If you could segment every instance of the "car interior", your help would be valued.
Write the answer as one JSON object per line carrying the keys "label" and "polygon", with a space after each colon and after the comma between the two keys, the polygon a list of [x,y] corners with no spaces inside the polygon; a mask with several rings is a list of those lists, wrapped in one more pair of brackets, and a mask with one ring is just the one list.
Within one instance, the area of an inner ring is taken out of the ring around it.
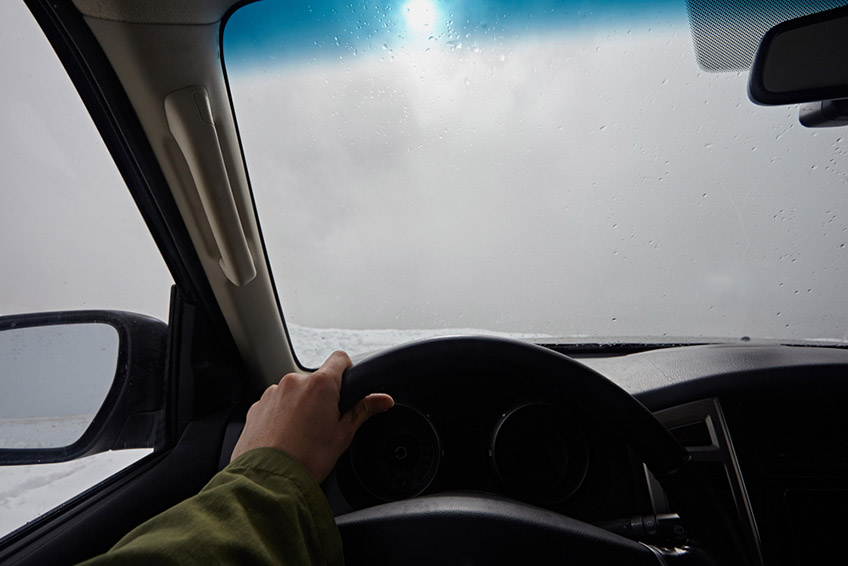
{"label": "car interior", "polygon": [[[677,332],[645,338],[631,329],[606,342],[575,332],[566,340],[553,331],[519,337],[502,333],[435,332],[420,340],[401,337],[385,347],[364,345],[342,380],[341,413],[372,391],[392,394],[397,406],[365,423],[322,487],[336,517],[348,564],[700,564],[783,565],[839,562],[848,505],[848,326],[843,303],[835,298],[824,306],[828,321],[812,311],[805,324],[828,329],[806,342],[794,334],[741,333],[719,340],[712,329],[680,339]],[[118,332],[118,373],[89,428],[69,447],[0,448],[2,466],[60,462],[123,448],[152,448],[151,454],[0,540],[2,564],[72,564],[106,551],[130,529],[199,491],[228,461],[251,403],[288,372],[307,374],[319,363],[298,355],[299,312],[322,299],[290,308],[298,299],[288,284],[333,276],[301,271],[271,257],[273,224],[291,223],[309,240],[291,203],[267,213],[254,172],[253,148],[261,145],[241,116],[253,112],[271,124],[278,109],[250,107],[250,89],[235,78],[241,42],[262,44],[259,32],[235,39],[239,12],[267,3],[227,0],[26,0],[26,5],[64,67],[112,157],[174,280],[167,322],[107,309],[0,316],[0,332],[16,328],[96,322],[113,326]],[[838,2],[770,2],[766,18],[752,2],[681,2],[702,60],[700,73],[709,74],[708,50],[724,32],[702,19],[721,6],[754,25],[750,65],[730,71],[748,86],[732,103],[752,112],[767,112],[794,126],[793,135],[832,135],[839,149],[847,120],[848,80],[845,63],[848,11]],[[340,347],[332,336],[347,311],[331,305],[316,360]],[[844,250],[834,249],[825,270],[835,289],[843,289],[848,268]],[[363,2],[365,12],[397,4],[397,13],[461,3],[415,0],[411,3]],[[391,264],[371,295],[393,288],[402,302],[417,287],[401,282],[391,288]],[[830,165],[834,187],[845,187],[845,155],[840,148]],[[592,2],[563,2],[575,18],[599,9]],[[293,26],[280,23],[285,45],[309,41]],[[271,125],[271,134],[296,147],[307,138]],[[365,287],[343,268],[334,284]],[[523,3],[493,2],[494,8],[520,15]],[[584,104],[559,93],[568,112],[579,115]],[[533,294],[517,288],[514,296],[498,296],[504,305]],[[686,303],[669,306],[669,316],[687,318]],[[460,320],[430,328],[483,328]],[[553,241],[552,248],[587,247],[582,241]],[[314,7],[281,1],[283,14]],[[714,224],[715,233],[726,231],[719,222],[745,216],[736,210]],[[343,297],[363,312],[383,308]],[[639,211],[661,225],[665,211]],[[480,279],[474,296],[485,296],[490,281]],[[466,217],[463,223],[486,229],[486,220]],[[347,101],[343,111],[355,117],[362,108]],[[556,293],[573,294],[567,282],[558,282]],[[329,9],[341,11],[354,4],[328,2]],[[312,110],[292,108],[307,124]],[[635,288],[643,279],[635,275],[621,284]],[[665,118],[672,123],[681,109],[668,109]],[[380,40],[374,40],[375,51],[392,51]],[[570,317],[551,308],[543,317]],[[674,270],[697,272],[695,263]],[[812,182],[796,191],[816,191]],[[844,200],[829,205],[837,214]]]}

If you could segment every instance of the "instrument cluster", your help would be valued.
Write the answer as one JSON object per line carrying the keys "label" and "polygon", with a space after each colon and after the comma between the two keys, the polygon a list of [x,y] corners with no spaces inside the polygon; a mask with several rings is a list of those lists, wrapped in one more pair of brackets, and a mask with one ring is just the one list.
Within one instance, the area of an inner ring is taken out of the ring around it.
{"label": "instrument cluster", "polygon": [[396,399],[397,405],[388,412],[373,417],[361,427],[350,448],[338,462],[334,479],[342,495],[351,508],[357,509],[429,494],[467,491],[486,492],[583,517],[590,517],[603,508],[613,492],[630,496],[614,500],[632,502],[638,498],[640,465],[633,462],[623,442],[588,410],[566,399],[528,397],[518,400],[498,396],[482,397],[476,401],[431,395],[420,399]]}

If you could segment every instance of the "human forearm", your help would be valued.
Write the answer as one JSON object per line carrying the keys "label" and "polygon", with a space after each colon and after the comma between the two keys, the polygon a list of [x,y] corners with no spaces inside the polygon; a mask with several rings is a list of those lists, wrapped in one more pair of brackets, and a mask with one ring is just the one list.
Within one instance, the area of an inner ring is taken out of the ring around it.
{"label": "human forearm", "polygon": [[246,453],[216,475],[200,493],[146,522],[129,533],[106,554],[86,562],[85,566],[148,564],[195,564],[206,566],[213,564],[230,564],[325,565],[342,564],[341,541],[328,504],[316,482],[302,465],[284,453],[270,448],[262,448]]}

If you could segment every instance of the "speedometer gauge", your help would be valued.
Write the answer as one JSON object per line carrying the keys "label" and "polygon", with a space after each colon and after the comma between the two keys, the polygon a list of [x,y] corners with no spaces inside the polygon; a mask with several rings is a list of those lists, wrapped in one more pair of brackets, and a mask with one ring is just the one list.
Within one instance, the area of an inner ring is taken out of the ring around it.
{"label": "speedometer gauge", "polygon": [[362,487],[372,495],[382,500],[391,501],[413,497],[423,492],[431,483],[437,472],[440,458],[440,445],[437,433],[427,418],[420,412],[408,406],[396,405],[392,410],[371,418],[359,430],[350,449],[353,470]]}

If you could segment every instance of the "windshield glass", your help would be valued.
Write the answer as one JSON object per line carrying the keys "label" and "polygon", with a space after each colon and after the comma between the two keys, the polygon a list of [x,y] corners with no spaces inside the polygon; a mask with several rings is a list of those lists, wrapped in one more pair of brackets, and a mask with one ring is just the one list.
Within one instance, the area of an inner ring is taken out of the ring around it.
{"label": "windshield glass", "polygon": [[749,14],[760,2],[724,9],[721,2],[458,1],[422,0],[291,3],[265,0],[234,12],[223,36],[224,60],[268,254],[295,351],[303,365],[313,366],[340,345],[357,354],[431,334],[496,333],[555,342],[648,342],[758,339],[846,341],[846,319],[841,299],[847,271],[845,128],[807,129],[798,124],[798,107],[757,107],[747,99],[747,69],[762,33],[779,21],[830,7],[829,3],[781,3],[771,12]]}

